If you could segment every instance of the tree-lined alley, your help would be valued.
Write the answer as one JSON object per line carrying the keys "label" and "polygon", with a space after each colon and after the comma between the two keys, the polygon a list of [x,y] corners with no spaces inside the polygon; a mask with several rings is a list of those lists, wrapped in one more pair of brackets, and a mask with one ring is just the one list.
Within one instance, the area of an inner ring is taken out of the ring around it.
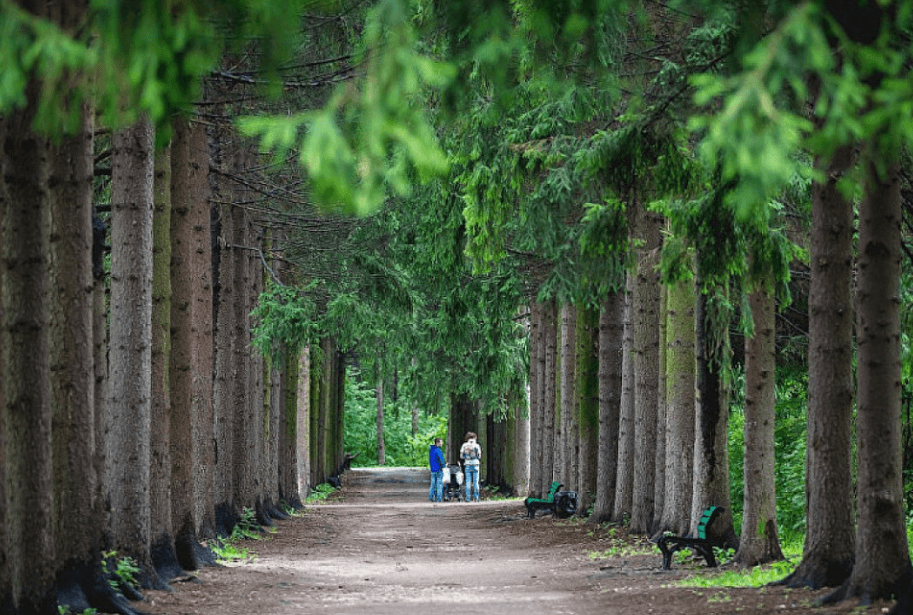
{"label": "tree-lined alley", "polygon": [[[485,482],[507,493],[544,495],[555,479],[581,495],[580,514],[650,537],[691,531],[707,505],[721,505],[735,561],[743,567],[779,559],[783,530],[806,537],[803,561],[784,584],[834,589],[828,600],[900,598],[895,611],[906,612],[913,580],[907,537],[905,479],[913,463],[908,302],[909,284],[909,33],[913,12],[903,3],[688,3],[501,1],[487,3],[384,0],[195,1],[166,6],[144,0],[4,1],[0,5],[0,522],[0,613],[56,613],[58,604],[130,614],[135,590],[109,571],[126,556],[137,564],[141,588],[154,589],[213,561],[208,542],[251,520],[268,526],[359,459],[386,462],[385,410],[406,399],[420,446],[419,418],[446,417],[447,450],[455,452],[467,430],[480,434]],[[370,451],[346,448],[347,392],[354,382],[374,391],[376,435]],[[787,473],[799,497],[777,501]]]}

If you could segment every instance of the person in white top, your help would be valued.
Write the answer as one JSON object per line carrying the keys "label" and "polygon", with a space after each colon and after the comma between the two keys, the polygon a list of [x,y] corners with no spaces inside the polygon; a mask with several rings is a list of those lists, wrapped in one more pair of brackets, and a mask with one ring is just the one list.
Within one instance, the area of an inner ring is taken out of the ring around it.
{"label": "person in white top", "polygon": [[[479,483],[479,475],[480,461],[482,453],[480,445],[477,442],[477,434],[470,431],[465,436],[465,441],[460,450],[460,457],[464,464],[466,502],[473,501],[478,502],[480,498]],[[474,498],[470,497],[474,490]]]}

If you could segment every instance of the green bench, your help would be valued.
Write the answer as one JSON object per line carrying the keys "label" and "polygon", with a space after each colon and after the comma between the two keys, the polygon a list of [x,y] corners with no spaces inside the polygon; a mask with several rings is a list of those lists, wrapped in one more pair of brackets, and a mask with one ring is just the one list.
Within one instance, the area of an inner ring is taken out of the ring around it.
{"label": "green bench", "polygon": [[523,501],[527,511],[528,518],[533,518],[538,510],[544,510],[551,513],[560,518],[568,518],[576,512],[577,504],[577,493],[570,491],[561,491],[562,484],[558,481],[553,481],[546,498],[534,498],[528,497]]}
{"label": "green bench", "polygon": [[713,522],[724,512],[725,508],[718,506],[709,506],[703,512],[697,526],[697,537],[685,536],[666,535],[659,538],[658,544],[663,556],[663,571],[671,568],[671,561],[674,553],[682,549],[688,548],[704,557],[708,567],[716,567],[717,563],[713,552],[714,547],[725,548],[731,543],[728,536],[719,533],[715,534],[708,531]]}

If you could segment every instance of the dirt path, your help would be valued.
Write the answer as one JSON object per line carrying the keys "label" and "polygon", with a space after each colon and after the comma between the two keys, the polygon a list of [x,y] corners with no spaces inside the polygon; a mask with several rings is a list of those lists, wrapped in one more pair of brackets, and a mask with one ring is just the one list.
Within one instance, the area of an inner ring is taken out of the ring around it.
{"label": "dirt path", "polygon": [[805,591],[765,589],[697,590],[669,585],[704,568],[697,564],[662,572],[660,553],[642,539],[628,539],[610,528],[594,529],[578,520],[561,521],[547,515],[528,520],[520,500],[430,503],[427,499],[427,471],[395,468],[350,471],[345,475],[339,501],[308,507],[301,515],[279,524],[279,531],[268,540],[245,542],[257,559],[244,565],[200,570],[198,583],[176,583],[174,592],[149,591],[137,608],[154,615],[283,615],[316,613],[388,615],[410,613],[512,615],[560,614],[599,615],[778,613],[881,613],[886,604],[860,610],[850,603],[827,609],[811,606],[817,594]]}

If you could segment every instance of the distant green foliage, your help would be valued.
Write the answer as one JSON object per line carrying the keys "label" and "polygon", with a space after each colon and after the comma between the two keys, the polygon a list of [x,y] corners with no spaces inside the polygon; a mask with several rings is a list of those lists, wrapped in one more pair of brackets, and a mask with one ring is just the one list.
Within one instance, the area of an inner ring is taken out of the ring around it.
{"label": "distant green foliage", "polygon": [[[805,508],[805,469],[807,406],[807,373],[781,366],[778,370],[776,402],[775,451],[775,483],[777,503],[777,524],[781,542],[801,541],[806,529]],[[744,496],[744,421],[743,374],[737,374],[734,379],[732,406],[729,422],[730,487],[732,513],[736,531],[740,533]]]}
{"label": "distant green foliage", "polygon": [[[414,437],[411,431],[411,402],[402,396],[396,401],[386,401],[385,408],[384,437],[386,464],[390,466],[423,467],[427,465],[428,450],[434,438],[446,436],[447,416],[442,414],[432,415],[420,409],[419,416],[419,431]],[[346,380],[345,435],[345,450],[361,454],[352,464],[360,467],[377,466],[376,408],[375,390],[368,384],[351,375]]]}

